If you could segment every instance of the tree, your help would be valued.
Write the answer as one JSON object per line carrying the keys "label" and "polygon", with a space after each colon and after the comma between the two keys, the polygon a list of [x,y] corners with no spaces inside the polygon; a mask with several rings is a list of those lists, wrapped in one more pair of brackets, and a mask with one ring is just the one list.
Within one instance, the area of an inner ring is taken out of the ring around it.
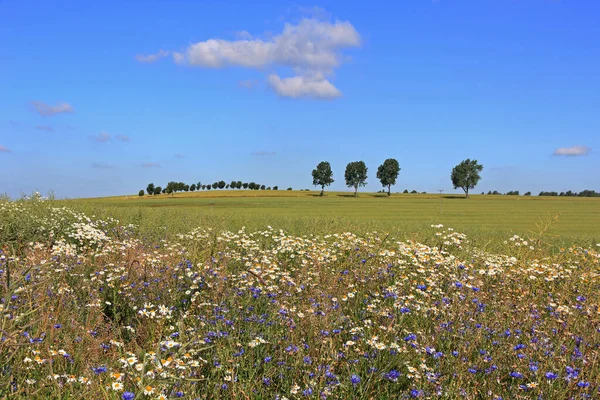
{"label": "tree", "polygon": [[467,198],[470,189],[473,189],[477,184],[481,178],[479,174],[483,169],[482,165],[478,164],[477,160],[466,159],[452,169],[451,175],[451,179],[455,189],[460,188],[464,190]]}
{"label": "tree", "polygon": [[292,187],[288,187],[286,190],[290,191],[293,190]]}
{"label": "tree", "polygon": [[391,158],[385,160],[383,164],[378,167],[377,173],[377,177],[380,181],[383,187],[387,187],[388,189],[387,193],[390,197],[391,190],[391,186],[396,184],[396,180],[399,174],[400,170],[398,160]]}
{"label": "tree", "polygon": [[332,169],[330,163],[326,161],[321,161],[317,166],[312,172],[313,181],[313,185],[317,186],[321,186],[321,191],[320,195],[323,196],[324,194],[324,187],[329,185],[334,182]]}
{"label": "tree", "polygon": [[144,192],[145,194],[144,190],[140,190],[138,195],[141,197],[144,196]]}
{"label": "tree", "polygon": [[409,193],[408,189],[405,189],[403,192],[403,194],[408,194]]}
{"label": "tree", "polygon": [[245,182],[244,182],[242,186],[243,186],[243,189],[248,189],[249,183]]}
{"label": "tree", "polygon": [[162,192],[162,188],[160,186],[156,186],[158,187],[155,187],[153,193],[154,195],[158,195]]}
{"label": "tree", "polygon": [[212,185],[213,190],[214,189],[217,189],[219,185],[219,184],[218,182],[214,182]]}
{"label": "tree", "polygon": [[367,172],[368,170],[365,163],[362,161],[358,161],[354,162],[350,162],[347,166],[345,171],[345,175],[346,185],[355,189],[354,196],[357,197],[357,191],[359,186],[366,186]]}
{"label": "tree", "polygon": [[529,191],[525,193],[524,196],[531,196],[531,192]]}
{"label": "tree", "polygon": [[192,184],[189,188],[190,191],[194,192],[196,189],[196,184]]}
{"label": "tree", "polygon": [[278,190],[278,186],[273,186],[273,189],[271,190]]}
{"label": "tree", "polygon": [[243,185],[242,181],[237,181],[236,185],[237,189],[241,189]]}
{"label": "tree", "polygon": [[149,195],[150,195],[154,194],[154,191],[155,187],[153,183],[149,183],[151,184],[148,184],[146,190]]}

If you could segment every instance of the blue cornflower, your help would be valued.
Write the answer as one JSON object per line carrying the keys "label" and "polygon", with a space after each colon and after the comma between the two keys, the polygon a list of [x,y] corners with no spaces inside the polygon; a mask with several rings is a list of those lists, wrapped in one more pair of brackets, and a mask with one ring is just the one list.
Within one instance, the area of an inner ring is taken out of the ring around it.
{"label": "blue cornflower", "polygon": [[135,398],[135,394],[131,392],[127,391],[122,394],[122,400],[133,400]]}
{"label": "blue cornflower", "polygon": [[263,384],[267,386],[269,386],[271,383],[271,379],[267,377],[263,377],[262,380]]}
{"label": "blue cornflower", "polygon": [[589,382],[583,381],[581,381],[577,383],[577,386],[580,387],[585,388],[583,387],[588,387],[590,385]]}
{"label": "blue cornflower", "polygon": [[519,372],[515,371],[514,371],[510,373],[510,376],[514,378],[523,378],[523,374]]}
{"label": "blue cornflower", "polygon": [[391,370],[390,372],[385,375],[385,376],[387,379],[395,382],[400,376],[400,372],[396,370]]}
{"label": "blue cornflower", "polygon": [[412,389],[410,392],[410,396],[414,398],[419,397],[423,394],[423,391],[415,389]]}
{"label": "blue cornflower", "polygon": [[270,356],[268,356],[264,358],[264,363],[267,363],[271,361],[272,359],[272,357]]}
{"label": "blue cornflower", "polygon": [[303,395],[307,397],[311,395],[312,395],[313,392],[311,388],[310,387],[308,388],[303,391]]}
{"label": "blue cornflower", "polygon": [[402,340],[407,341],[411,341],[416,340],[416,335],[412,333],[408,335]]}
{"label": "blue cornflower", "polygon": [[99,374],[102,373],[107,372],[107,370],[106,366],[99,366],[101,367],[93,368],[93,370],[95,374]]}
{"label": "blue cornflower", "polygon": [[550,372],[546,372],[545,377],[550,380],[553,380],[557,378],[559,376],[556,373],[552,372],[548,371]]}
{"label": "blue cornflower", "polygon": [[180,391],[177,391],[175,394],[175,395],[177,398],[181,398],[184,397],[185,393],[184,395],[184,392]]}
{"label": "blue cornflower", "polygon": [[62,324],[55,324],[54,327],[55,329],[59,329],[62,328]]}
{"label": "blue cornflower", "polygon": [[360,383],[361,380],[360,377],[354,374],[351,377],[351,381],[353,385],[355,385],[359,383]]}

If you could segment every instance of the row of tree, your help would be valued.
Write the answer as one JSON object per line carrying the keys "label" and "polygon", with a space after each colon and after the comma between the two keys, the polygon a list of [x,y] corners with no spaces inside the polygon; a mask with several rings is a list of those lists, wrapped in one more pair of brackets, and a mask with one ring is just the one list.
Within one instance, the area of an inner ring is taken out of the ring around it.
{"label": "row of tree", "polygon": [[[479,174],[483,169],[482,165],[478,164],[477,160],[466,159],[454,167],[451,173],[451,179],[455,189],[460,188],[464,190],[468,199],[469,190],[474,188],[481,178]],[[357,191],[359,186],[365,186],[367,183],[367,167],[363,160],[347,163],[344,176],[347,187],[354,188],[354,195],[357,196]],[[391,186],[395,185],[401,169],[397,160],[392,158],[388,158],[377,169],[377,177],[383,187],[387,189],[388,197],[391,193]],[[334,182],[332,169],[330,163],[322,160],[312,172],[313,181],[313,185],[321,187],[321,197],[324,193],[324,188]]]}
{"label": "row of tree", "polygon": [[[261,190],[278,190],[278,186],[269,187],[253,182],[232,181],[231,183],[227,183],[221,180],[222,181],[215,182],[211,184],[193,183],[191,185],[180,182],[170,181],[164,188],[160,186],[156,186],[152,183],[148,184],[146,188],[146,193],[149,195],[157,195],[163,193],[170,194],[178,192],[184,192],[200,190],[223,189],[238,189]],[[145,191],[140,189],[139,196],[143,196]]]}
{"label": "row of tree", "polygon": [[[366,186],[367,182],[367,175],[368,169],[364,161],[355,161],[347,164],[344,175],[346,184],[349,188],[354,188],[354,195],[357,196],[358,187]],[[383,186],[387,188],[388,197],[390,194],[391,186],[395,184],[401,168],[397,160],[391,158],[385,160],[383,164],[378,167],[377,176]],[[312,172],[313,181],[313,185],[321,187],[321,196],[323,196],[325,186],[329,186],[334,182],[332,169],[330,163],[322,160]]]}
{"label": "row of tree", "polygon": [[584,190],[580,192],[574,192],[570,190],[566,192],[559,192],[561,193],[555,192],[554,191],[548,192],[544,191],[540,192],[538,196],[555,196],[578,197],[600,197],[600,193],[597,192],[593,190]]}

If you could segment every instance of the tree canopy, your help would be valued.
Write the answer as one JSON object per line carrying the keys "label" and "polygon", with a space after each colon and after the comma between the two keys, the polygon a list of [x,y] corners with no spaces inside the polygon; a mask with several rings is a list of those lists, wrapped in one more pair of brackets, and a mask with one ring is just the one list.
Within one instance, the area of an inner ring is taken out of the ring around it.
{"label": "tree canopy", "polygon": [[357,197],[357,191],[359,186],[366,186],[367,172],[368,170],[366,164],[362,161],[355,161],[347,164],[345,172],[345,176],[346,186],[355,188],[354,196]]}
{"label": "tree canopy", "polygon": [[466,159],[456,166],[453,169],[451,173],[451,179],[455,189],[460,188],[464,190],[467,198],[469,194],[469,190],[472,189],[477,185],[481,178],[479,174],[483,169],[482,165],[478,164],[477,160]]}
{"label": "tree canopy", "polygon": [[324,193],[324,187],[329,185],[334,182],[332,169],[330,163],[326,161],[321,161],[317,166],[312,172],[313,181],[313,185],[317,186],[321,186],[321,197]]}
{"label": "tree canopy", "polygon": [[377,173],[377,177],[380,181],[383,187],[387,187],[388,191],[387,192],[388,196],[390,196],[391,186],[396,184],[397,178],[401,169],[397,160],[392,158],[390,158],[385,160],[383,164],[378,167]]}

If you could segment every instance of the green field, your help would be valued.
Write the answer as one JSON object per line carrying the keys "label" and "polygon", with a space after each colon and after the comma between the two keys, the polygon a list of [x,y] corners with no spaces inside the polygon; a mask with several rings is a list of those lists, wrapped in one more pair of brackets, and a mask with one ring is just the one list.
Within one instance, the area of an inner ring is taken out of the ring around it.
{"label": "green field", "polygon": [[209,225],[225,229],[238,229],[242,226],[252,229],[262,229],[268,225],[297,234],[311,233],[315,234],[346,230],[357,232],[377,231],[388,232],[399,237],[417,237],[422,233],[429,236],[430,225],[440,223],[476,238],[499,239],[515,234],[526,236],[536,234],[552,220],[545,236],[559,242],[587,241],[597,243],[600,239],[600,198],[499,196],[473,195],[468,201],[462,196],[423,194],[397,194],[390,197],[373,193],[362,193],[355,199],[350,193],[331,192],[320,198],[317,192],[295,191],[247,191],[243,190],[184,193],[155,196],[126,196],[68,201],[69,205],[121,219],[124,222],[146,225],[145,229],[161,232],[163,227],[172,232],[185,232],[196,227]]}

